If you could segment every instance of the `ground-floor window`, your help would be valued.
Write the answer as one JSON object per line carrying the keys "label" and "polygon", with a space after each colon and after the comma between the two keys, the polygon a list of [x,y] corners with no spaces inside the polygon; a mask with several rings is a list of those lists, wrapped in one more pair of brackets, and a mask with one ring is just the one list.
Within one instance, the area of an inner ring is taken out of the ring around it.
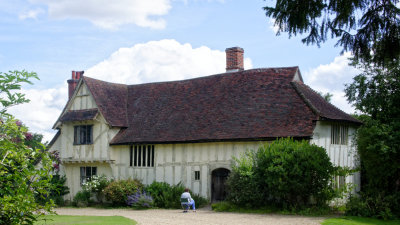
{"label": "ground-floor window", "polygon": [[340,189],[345,187],[346,181],[346,177],[344,176],[336,176],[334,179],[334,186],[336,189]]}
{"label": "ground-floor window", "polygon": [[134,145],[136,146],[131,146],[130,151],[130,166],[139,167],[154,167],[154,145]]}
{"label": "ground-floor window", "polygon": [[195,180],[200,180],[200,171],[195,171]]}
{"label": "ground-floor window", "polygon": [[85,183],[87,181],[91,179],[91,177],[97,175],[97,167],[80,167],[80,183],[81,185]]}

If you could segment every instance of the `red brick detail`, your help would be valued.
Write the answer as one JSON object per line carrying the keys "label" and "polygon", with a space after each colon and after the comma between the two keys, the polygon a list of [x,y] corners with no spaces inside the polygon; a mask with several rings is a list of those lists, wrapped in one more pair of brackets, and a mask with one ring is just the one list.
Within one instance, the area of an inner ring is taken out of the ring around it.
{"label": "red brick detail", "polygon": [[79,81],[79,80],[83,75],[84,71],[72,71],[72,79],[71,79],[67,81],[68,85],[68,89],[69,99],[73,96],[75,89]]}
{"label": "red brick detail", "polygon": [[228,48],[225,50],[226,54],[226,68],[227,72],[238,71],[240,71],[244,69],[243,57],[244,51],[242,48],[238,47],[231,47],[233,48]]}

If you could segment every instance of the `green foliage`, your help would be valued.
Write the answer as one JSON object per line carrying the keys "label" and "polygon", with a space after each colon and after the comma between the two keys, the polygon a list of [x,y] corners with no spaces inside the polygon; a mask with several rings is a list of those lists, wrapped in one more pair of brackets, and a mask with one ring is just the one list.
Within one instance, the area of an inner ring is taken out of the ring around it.
{"label": "green foliage", "polygon": [[87,191],[83,190],[79,191],[78,191],[74,197],[72,204],[75,206],[82,207],[87,207],[89,204],[90,203],[91,193]]}
{"label": "green foliage", "polygon": [[227,200],[235,204],[240,206],[244,206],[248,208],[256,208],[264,204],[260,199],[262,199],[262,195],[260,188],[256,179],[254,175],[255,170],[254,169],[255,154],[251,151],[246,151],[244,155],[239,158],[234,158],[234,162],[232,165],[232,171],[226,182],[228,190]]}
{"label": "green foliage", "polygon": [[0,72],[0,103],[2,107],[0,110],[0,115],[4,115],[9,107],[23,103],[29,102],[29,99],[25,99],[25,94],[18,92],[20,90],[23,83],[31,84],[33,83],[29,80],[33,78],[39,79],[36,73],[32,72],[28,72],[24,71],[10,71],[7,73]]}
{"label": "green foliage", "polygon": [[[400,65],[395,66],[388,68],[384,68],[372,65],[364,64],[359,66],[364,71],[353,79],[353,83],[346,86],[346,94],[350,102],[353,102],[356,109],[366,114],[358,117],[364,123],[357,131],[355,136],[357,145],[357,149],[361,162],[362,191],[360,199],[352,198],[347,212],[350,215],[366,215],[380,218],[400,217],[400,148],[400,69]],[[359,209],[352,205],[359,205]]]}
{"label": "green foliage", "polygon": [[154,182],[147,187],[146,186],[146,191],[153,197],[154,201],[154,206],[160,208],[181,208],[180,202],[179,200],[181,195],[184,191],[185,187],[180,183],[176,185],[172,185],[172,186],[167,183],[163,182]]}
{"label": "green foliage", "polygon": [[334,95],[328,92],[327,93],[317,92],[318,94],[324,98],[327,102],[331,102],[333,96]]}
{"label": "green foliage", "polygon": [[346,215],[358,216],[367,217],[373,217],[382,219],[386,220],[389,219],[393,219],[397,217],[400,205],[400,200],[398,195],[385,195],[387,196],[366,194],[363,193],[359,196],[351,196],[348,200],[346,207]]}
{"label": "green foliage", "polygon": [[370,116],[372,120],[377,120],[382,123],[398,122],[400,113],[400,65],[398,64],[394,66],[385,68],[368,64],[353,64],[363,71],[361,73],[353,78],[353,83],[346,85],[345,91],[349,102],[355,106],[357,110]]}
{"label": "green foliage", "polygon": [[373,225],[400,225],[400,220],[396,220],[388,221],[381,220],[368,218],[349,216],[345,216],[347,217],[333,218],[329,218],[323,221],[321,225]]}
{"label": "green foliage", "polygon": [[[51,181],[52,176],[50,172],[51,164],[51,160],[48,153],[39,149],[32,149],[24,144],[25,133],[27,132],[27,128],[23,126],[20,122],[10,117],[0,122],[0,206],[2,209],[0,216],[0,224],[12,224],[31,223],[36,220],[35,212],[42,210],[50,211],[52,206],[54,205],[52,201],[45,201],[43,205],[35,202],[35,193],[45,196],[49,194],[49,189],[51,189]],[[35,166],[39,160],[41,163],[41,167]]]}
{"label": "green foliage", "polygon": [[209,203],[208,199],[207,199],[203,197],[198,194],[195,194],[191,193],[191,196],[194,201],[195,201],[196,207],[196,208],[200,208],[206,206],[208,203],[209,205]]}
{"label": "green foliage", "polygon": [[372,62],[378,65],[383,65],[393,63],[398,63],[400,60],[400,11],[398,7],[399,0],[376,1],[370,0],[345,0],[340,1],[328,0],[311,0],[293,1],[277,0],[274,7],[265,7],[266,15],[275,19],[275,25],[279,28],[278,35],[282,32],[288,32],[289,36],[295,35],[308,34],[301,42],[308,44],[315,44],[319,45],[327,40],[329,34],[334,38],[339,38],[337,45],[343,46],[343,51],[351,51],[355,57],[356,60],[364,62]]}
{"label": "green foliage", "polygon": [[102,202],[104,195],[104,189],[113,181],[109,180],[105,175],[95,176],[97,175],[93,176],[92,176],[90,180],[86,182],[82,185],[82,189],[96,196],[97,201]]}
{"label": "green foliage", "polygon": [[29,78],[37,78],[37,74],[33,73],[15,71],[7,73],[0,73],[0,176],[0,224],[31,224],[38,219],[36,218],[46,212],[51,212],[54,205],[53,201],[49,199],[41,203],[35,201],[35,196],[49,196],[49,192],[52,188],[51,179],[52,179],[51,168],[52,161],[49,154],[40,142],[40,137],[32,135],[24,125],[19,121],[14,119],[7,111],[9,107],[29,101],[23,94],[19,92],[22,83],[30,83]]}
{"label": "green foliage", "polygon": [[[181,208],[180,197],[184,191],[185,187],[180,183],[176,185],[170,185],[164,182],[154,182],[146,187],[146,191],[153,197],[154,202],[154,206],[160,208]],[[208,200],[201,196],[190,192],[191,195],[195,202],[197,208],[199,208],[207,204],[208,204]]]}
{"label": "green foliage", "polygon": [[333,167],[324,149],[315,145],[311,145],[306,141],[294,141],[290,138],[276,140],[261,147],[255,152],[248,152],[239,159],[236,159],[231,173],[228,179],[227,183],[229,190],[227,199],[238,206],[245,207],[260,207],[273,205],[283,208],[300,208],[313,205],[324,206],[330,200],[336,196],[333,188],[330,182],[331,177],[336,173],[337,169]]}
{"label": "green foliage", "polygon": [[120,180],[111,182],[103,191],[105,196],[106,200],[111,201],[111,203],[115,206],[126,206],[127,196],[133,194],[137,191],[141,191],[143,189],[143,185],[139,180],[133,179],[129,179],[127,180]]}
{"label": "green foliage", "polygon": [[41,204],[45,204],[45,202],[50,201],[50,199],[54,201],[54,203],[58,206],[63,206],[64,204],[64,200],[63,196],[69,193],[69,189],[66,185],[66,176],[57,174],[55,176],[54,174],[50,180],[51,187],[49,190],[49,194],[47,195],[39,195],[38,192],[35,196],[37,202]]}
{"label": "green foliage", "polygon": [[323,205],[334,196],[333,188],[328,184],[335,170],[324,149],[315,145],[311,145],[306,141],[294,141],[291,139],[280,139],[268,145],[265,145],[259,149],[256,155],[255,168],[255,177],[259,182],[263,194],[262,201],[269,201],[272,197],[275,202],[292,207],[308,205],[312,196],[319,205]]}

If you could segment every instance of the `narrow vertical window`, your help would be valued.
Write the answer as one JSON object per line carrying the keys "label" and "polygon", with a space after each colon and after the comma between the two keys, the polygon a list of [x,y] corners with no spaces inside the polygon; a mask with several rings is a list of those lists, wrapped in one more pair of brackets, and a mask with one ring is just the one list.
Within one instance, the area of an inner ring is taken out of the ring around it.
{"label": "narrow vertical window", "polygon": [[200,180],[200,171],[195,171],[195,180]]}
{"label": "narrow vertical window", "polygon": [[147,166],[150,167],[151,165],[150,161],[151,159],[151,146],[148,146],[147,149]]}
{"label": "narrow vertical window", "polygon": [[151,167],[154,167],[154,145],[152,145],[152,152],[151,156],[152,154]]}
{"label": "narrow vertical window", "polygon": [[132,165],[135,167],[154,167],[155,153],[154,149],[154,145],[134,145],[136,146],[131,146],[130,155],[130,157],[133,162],[130,162],[130,165]]}
{"label": "narrow vertical window", "polygon": [[142,167],[143,165],[145,168],[146,164],[146,145],[144,145],[143,148],[143,159],[142,157],[143,161]]}
{"label": "narrow vertical window", "polygon": [[130,158],[129,166],[133,166],[133,146],[130,146],[130,151],[129,160]]}
{"label": "narrow vertical window", "polygon": [[143,146],[139,146],[138,151],[139,155],[138,153],[138,165],[140,168],[141,164],[141,157],[142,159],[141,155],[142,149],[141,147]]}
{"label": "narrow vertical window", "polygon": [[139,146],[135,146],[134,149],[134,164],[135,168],[137,165],[138,151],[137,147]]}

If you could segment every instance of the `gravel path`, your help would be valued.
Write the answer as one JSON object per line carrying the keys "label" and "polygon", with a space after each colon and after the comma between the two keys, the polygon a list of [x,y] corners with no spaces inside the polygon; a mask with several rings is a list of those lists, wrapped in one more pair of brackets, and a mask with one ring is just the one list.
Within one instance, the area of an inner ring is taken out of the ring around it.
{"label": "gravel path", "polygon": [[210,208],[206,208],[200,209],[195,212],[182,213],[182,210],[167,210],[163,209],[141,210],[119,209],[106,209],[84,208],[57,208],[56,211],[59,215],[82,215],[105,216],[123,216],[135,220],[141,225],[188,225],[186,224],[195,225],[241,225],[245,224],[250,225],[320,225],[324,218],[318,217],[309,217],[286,215],[280,215],[272,214],[264,215],[241,213],[224,213],[211,211]]}

